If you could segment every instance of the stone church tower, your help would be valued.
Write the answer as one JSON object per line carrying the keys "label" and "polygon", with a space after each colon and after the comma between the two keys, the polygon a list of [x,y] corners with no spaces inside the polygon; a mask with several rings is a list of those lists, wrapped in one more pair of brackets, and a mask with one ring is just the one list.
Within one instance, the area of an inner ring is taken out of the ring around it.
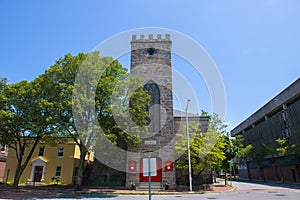
{"label": "stone church tower", "polygon": [[175,137],[174,133],[173,100],[172,87],[171,42],[169,33],[163,37],[159,34],[154,38],[151,33],[146,39],[144,35],[140,35],[138,39],[136,35],[132,35],[131,48],[131,74],[135,77],[141,77],[143,82],[144,88],[151,97],[149,111],[149,128],[148,133],[143,134],[141,143],[139,147],[128,149],[127,160],[126,187],[130,187],[131,183],[135,183],[137,185],[142,185],[148,182],[148,177],[149,173],[148,168],[150,162],[151,183],[152,182],[162,186],[166,181],[171,186],[169,187],[174,188],[176,183],[175,172],[175,167],[174,163],[175,159],[175,153],[174,144],[171,140]]}

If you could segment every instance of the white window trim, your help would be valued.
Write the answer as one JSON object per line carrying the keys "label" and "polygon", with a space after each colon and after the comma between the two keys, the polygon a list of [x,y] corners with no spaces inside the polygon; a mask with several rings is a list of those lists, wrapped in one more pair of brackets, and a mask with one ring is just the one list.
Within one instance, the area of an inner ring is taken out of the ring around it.
{"label": "white window trim", "polygon": [[[62,166],[56,166],[55,172],[55,176],[53,177],[57,178],[61,178],[62,170]],[[57,176],[56,173],[57,171],[57,167],[60,167],[60,176]]]}

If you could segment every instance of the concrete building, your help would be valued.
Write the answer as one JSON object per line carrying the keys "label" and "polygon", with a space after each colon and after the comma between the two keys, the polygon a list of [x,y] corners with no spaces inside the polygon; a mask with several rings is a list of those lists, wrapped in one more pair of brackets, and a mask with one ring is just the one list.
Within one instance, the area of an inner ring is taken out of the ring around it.
{"label": "concrete building", "polygon": [[[275,148],[278,144],[275,140],[284,138],[294,144],[299,143],[300,125],[300,79],[298,79],[285,89],[246,119],[231,131],[231,135],[234,136],[241,134],[244,136],[246,144],[252,144],[258,146],[269,146]],[[296,182],[300,182],[300,160],[294,155],[283,155],[278,153],[271,155],[262,155],[260,159],[257,154],[256,158],[248,158],[239,164],[239,174],[241,178],[251,179],[272,180],[284,180]]]}

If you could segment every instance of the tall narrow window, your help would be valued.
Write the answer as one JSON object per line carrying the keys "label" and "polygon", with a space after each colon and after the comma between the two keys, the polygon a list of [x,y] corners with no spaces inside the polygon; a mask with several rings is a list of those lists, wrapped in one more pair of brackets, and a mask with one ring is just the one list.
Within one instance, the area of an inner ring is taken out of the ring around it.
{"label": "tall narrow window", "polygon": [[64,148],[62,146],[60,149],[59,147],[58,153],[58,157],[63,157],[64,152]]}
{"label": "tall narrow window", "polygon": [[40,147],[38,156],[44,156],[44,147]]}
{"label": "tall narrow window", "polygon": [[149,118],[148,122],[149,128],[149,132],[158,132],[160,129],[160,93],[159,88],[157,84],[151,81],[144,86],[144,90],[148,91],[148,93],[150,96],[150,107],[146,109],[149,113]]}
{"label": "tall narrow window", "polygon": [[61,166],[57,166],[56,169],[55,177],[61,177],[61,171],[62,167]]}
{"label": "tall narrow window", "polygon": [[290,130],[289,126],[288,117],[286,110],[283,110],[281,113],[281,119],[280,117],[281,122],[282,136],[282,138],[289,138],[290,136]]}

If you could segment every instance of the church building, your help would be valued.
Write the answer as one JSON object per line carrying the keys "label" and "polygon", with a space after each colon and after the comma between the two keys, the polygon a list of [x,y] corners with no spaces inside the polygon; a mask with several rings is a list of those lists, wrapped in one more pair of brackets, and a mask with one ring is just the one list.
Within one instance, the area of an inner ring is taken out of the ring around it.
{"label": "church building", "polygon": [[[172,43],[169,33],[163,36],[159,34],[154,37],[151,33],[146,37],[143,35],[132,35],[131,46],[131,60],[130,73],[135,77],[140,77],[142,80],[143,88],[147,91],[150,96],[150,104],[148,110],[149,114],[148,125],[148,132],[141,134],[141,143],[136,147],[127,147],[127,151],[120,151],[116,152],[119,158],[117,162],[120,170],[110,167],[109,163],[103,163],[95,159],[92,174],[90,177],[89,184],[101,186],[124,186],[129,189],[134,184],[140,189],[147,189],[149,176],[150,175],[152,188],[160,189],[167,183],[170,189],[175,189],[178,184],[183,185],[188,185],[188,178],[187,170],[176,170],[175,162],[178,156],[175,151],[176,134],[181,133],[185,134],[186,116],[185,112],[178,111],[173,109],[172,67],[171,56]],[[209,118],[196,115],[188,114],[188,120],[196,122],[203,133],[207,131]],[[99,153],[98,158],[101,156],[102,161],[110,160],[109,154],[107,155],[100,152],[95,152],[95,155]],[[108,151],[104,143],[100,149],[104,149]],[[193,182],[197,180],[197,174],[196,176]]]}
{"label": "church building", "polygon": [[[132,36],[131,47],[131,62],[130,71],[133,76],[142,78],[142,83],[150,96],[149,118],[149,128],[148,133],[141,138],[141,144],[137,147],[127,149],[127,162],[126,187],[129,187],[133,183],[139,186],[147,184],[150,172],[152,184],[162,185],[167,182],[171,188],[175,188],[176,184],[175,162],[176,160],[175,147],[175,136],[178,130],[185,121],[185,117],[179,116],[174,118],[173,101],[171,51],[172,44],[169,33],[163,37],[159,34],[154,38],[151,33],[146,39],[144,35],[140,35],[139,38],[135,35]],[[208,117],[192,117],[202,123],[200,128],[206,131],[208,126]]]}

